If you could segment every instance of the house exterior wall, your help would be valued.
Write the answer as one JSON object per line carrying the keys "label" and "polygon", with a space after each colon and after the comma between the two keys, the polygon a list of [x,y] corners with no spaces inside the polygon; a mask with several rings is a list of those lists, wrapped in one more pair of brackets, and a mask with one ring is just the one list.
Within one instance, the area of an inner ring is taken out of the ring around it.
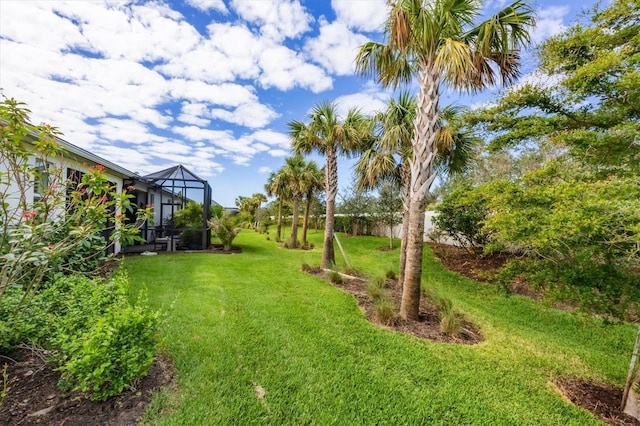
{"label": "house exterior wall", "polygon": [[[89,165],[83,161],[62,155],[54,157],[49,157],[47,161],[54,172],[50,178],[48,184],[50,189],[56,190],[60,191],[60,195],[64,200],[66,188],[67,174],[69,169],[75,170],[84,173],[88,173]],[[8,218],[18,221],[23,212],[18,208],[20,195],[20,190],[14,179],[11,179],[11,183],[8,185],[0,183],[0,191],[5,192],[6,196],[5,200],[8,205]],[[104,172],[108,180],[115,185],[117,193],[123,191],[123,179],[121,175],[116,173],[108,168],[104,168]],[[25,195],[28,205],[32,205],[36,199],[35,182],[32,181],[27,183],[25,190]],[[65,213],[64,207],[50,213],[53,220]],[[36,155],[28,157],[28,164],[35,167],[38,160]],[[119,242],[115,241],[114,246],[115,253],[120,252],[121,248]],[[0,172],[6,173],[8,171],[5,164],[0,163]],[[28,150],[32,150],[32,146],[27,143],[25,145]],[[115,214],[121,213],[118,209]]]}

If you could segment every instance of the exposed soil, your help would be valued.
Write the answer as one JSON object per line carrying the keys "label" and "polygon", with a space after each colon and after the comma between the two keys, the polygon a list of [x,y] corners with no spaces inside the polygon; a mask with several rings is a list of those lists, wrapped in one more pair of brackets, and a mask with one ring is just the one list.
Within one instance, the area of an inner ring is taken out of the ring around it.
{"label": "exposed soil", "polygon": [[[412,335],[421,338],[440,342],[468,344],[476,344],[485,340],[479,328],[466,319],[462,317],[462,325],[460,333],[454,335],[443,333],[440,328],[440,314],[432,302],[422,296],[420,305],[419,320],[403,320],[396,318],[392,321],[384,323],[378,320],[374,304],[367,293],[367,281],[362,278],[341,274],[343,283],[332,283],[337,287],[353,295],[357,301],[360,308],[369,321],[382,327]],[[396,308],[400,306],[402,290],[396,280],[386,279],[386,289]],[[317,268],[312,268],[309,272],[331,283],[327,271]]]}
{"label": "exposed soil", "polygon": [[172,386],[173,380],[173,367],[167,356],[160,356],[153,362],[148,375],[135,383],[135,387],[103,402],[92,402],[81,392],[63,392],[57,386],[60,375],[44,362],[44,358],[39,352],[26,349],[20,349],[8,355],[0,355],[0,366],[7,365],[6,376],[2,376],[0,391],[6,388],[7,394],[0,404],[0,425],[19,425],[76,426],[97,425],[120,426],[137,424],[143,415],[153,393],[164,387]]}
{"label": "exposed soil", "polygon": [[602,421],[610,425],[621,426],[636,426],[640,425],[640,421],[620,411],[619,407],[623,394],[623,389],[609,385],[587,381],[579,378],[564,378],[559,380],[555,383],[562,395],[574,404],[589,411]]}

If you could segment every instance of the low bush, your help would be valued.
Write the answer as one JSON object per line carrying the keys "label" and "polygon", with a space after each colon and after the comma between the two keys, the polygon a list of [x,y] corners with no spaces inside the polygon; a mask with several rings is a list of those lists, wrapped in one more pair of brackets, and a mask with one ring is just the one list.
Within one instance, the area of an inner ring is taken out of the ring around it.
{"label": "low bush", "polygon": [[[146,309],[146,298],[142,295],[133,306],[128,302],[128,277],[120,272],[109,280],[93,279],[78,275],[62,277],[35,294],[29,303],[22,308],[18,305],[23,295],[19,289],[12,289],[0,302],[0,312],[5,320],[0,320],[1,346],[7,348],[19,343],[27,343],[40,346],[52,352],[51,361],[62,374],[60,384],[62,388],[87,392],[91,400],[103,400],[120,393],[129,386],[132,381],[146,374],[158,345],[157,333],[161,322],[160,312]],[[21,308],[21,315],[3,315]]]}

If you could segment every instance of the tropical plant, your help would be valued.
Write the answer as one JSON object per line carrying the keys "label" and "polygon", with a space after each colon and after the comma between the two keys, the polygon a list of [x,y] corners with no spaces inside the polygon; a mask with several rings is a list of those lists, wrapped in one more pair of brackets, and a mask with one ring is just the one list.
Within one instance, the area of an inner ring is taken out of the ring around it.
{"label": "tropical plant", "polygon": [[302,190],[305,200],[304,215],[302,233],[302,241],[303,247],[308,247],[307,234],[312,204],[315,194],[324,189],[323,175],[324,177],[324,169],[318,169],[317,165],[313,160],[306,163],[304,175],[305,179],[301,182],[302,186]]}
{"label": "tropical plant", "polygon": [[[365,190],[377,188],[381,189],[385,184],[397,188],[401,194],[402,206],[402,226],[398,281],[403,282],[406,263],[406,247],[409,222],[410,187],[411,183],[410,160],[412,153],[411,141],[414,134],[414,124],[416,113],[416,100],[407,92],[402,90],[397,99],[391,99],[384,112],[379,112],[373,117],[376,134],[356,165],[356,187]],[[466,172],[470,163],[475,159],[473,148],[478,144],[479,140],[463,119],[463,113],[467,110],[454,106],[446,106],[439,114],[436,142],[437,153],[434,163],[434,173],[446,178]],[[387,214],[386,218],[389,222],[394,220],[393,216]],[[387,203],[382,210],[389,208]]]}
{"label": "tropical plant", "polygon": [[[288,243],[289,248],[297,248],[298,243],[297,238],[297,234],[299,223],[299,203],[301,199],[309,190],[309,186],[313,185],[313,181],[316,177],[317,173],[317,167],[314,162],[307,163],[301,155],[295,155],[286,159],[284,165],[280,171],[282,178],[289,189],[293,206],[293,216],[292,221],[290,242]],[[308,211],[305,211],[305,224],[307,223]],[[306,238],[306,231],[304,237]]]}
{"label": "tropical plant", "polygon": [[283,175],[280,170],[277,172],[272,172],[265,186],[266,193],[270,196],[276,196],[278,205],[277,214],[277,222],[276,241],[281,242],[283,206],[284,201],[290,197],[290,189],[287,185]]}
{"label": "tropical plant", "polygon": [[476,91],[493,84],[499,79],[509,83],[519,76],[519,56],[516,50],[529,41],[528,27],[534,24],[533,11],[523,0],[518,0],[476,26],[471,25],[480,13],[481,4],[473,0],[436,0],[429,2],[418,0],[398,0],[392,2],[385,27],[385,36],[387,43],[369,42],[360,47],[356,60],[356,67],[362,74],[375,76],[383,85],[396,87],[401,83],[409,83],[417,75],[419,89],[416,108],[415,131],[412,141],[410,201],[406,264],[411,267],[405,270],[400,315],[402,319],[418,319],[421,281],[425,198],[434,179],[433,165],[437,151],[440,87],[444,82],[455,88]]}
{"label": "tropical plant", "polygon": [[222,206],[217,205],[211,208],[212,218],[207,221],[209,227],[217,238],[221,241],[224,251],[231,251],[233,241],[237,235],[242,230],[241,226],[242,218],[239,216],[234,216],[225,211]]}
{"label": "tropical plant", "polygon": [[335,263],[335,256],[333,244],[334,232],[335,201],[338,189],[338,174],[337,159],[338,155],[351,155],[357,148],[359,143],[369,135],[369,125],[357,109],[350,109],[344,119],[339,118],[336,104],[332,102],[322,102],[314,107],[308,117],[310,122],[306,123],[294,120],[288,123],[290,137],[294,151],[300,154],[308,154],[315,150],[326,157],[325,174],[325,184],[326,204],[325,231],[321,267],[326,268]]}

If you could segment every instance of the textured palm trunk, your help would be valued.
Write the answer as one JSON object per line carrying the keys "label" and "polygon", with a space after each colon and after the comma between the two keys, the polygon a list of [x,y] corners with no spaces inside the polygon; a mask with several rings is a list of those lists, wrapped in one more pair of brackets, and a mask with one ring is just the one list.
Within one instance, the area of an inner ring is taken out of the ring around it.
{"label": "textured palm trunk", "polygon": [[402,174],[402,193],[403,215],[402,224],[400,253],[398,281],[399,285],[403,285],[406,265],[406,257],[407,237],[409,226],[409,216],[410,194],[411,177],[410,166],[407,160],[404,159],[401,172]]}
{"label": "textured palm trunk", "polygon": [[310,209],[311,205],[311,193],[310,193],[306,195],[305,208],[302,233],[302,243],[305,248],[309,245],[307,239],[307,234],[309,222]]}
{"label": "textured palm trunk", "polygon": [[276,241],[279,242],[281,241],[282,219],[282,213],[283,201],[281,197],[278,200],[278,211],[277,230]]}
{"label": "textured palm trunk", "polygon": [[337,171],[337,157],[335,149],[327,149],[326,155],[327,157],[325,177],[326,201],[325,233],[324,237],[323,254],[321,263],[321,267],[326,269],[335,264],[335,256],[333,244],[333,240],[335,207],[335,200],[337,193],[338,174]]}
{"label": "textured palm trunk", "polygon": [[400,314],[400,318],[417,320],[419,316],[420,300],[420,290],[422,270],[422,260],[424,232],[424,205],[427,193],[435,177],[432,171],[432,165],[437,153],[436,140],[439,96],[438,87],[438,76],[429,65],[425,63],[419,75],[420,85],[417,101],[417,112],[412,143],[413,149],[413,155],[410,161],[411,169],[410,203],[409,208],[409,221],[407,234],[406,263]]}
{"label": "textured palm trunk", "polygon": [[294,195],[293,202],[293,211],[292,226],[290,244],[290,248],[297,248],[297,235],[299,216],[299,197]]}

